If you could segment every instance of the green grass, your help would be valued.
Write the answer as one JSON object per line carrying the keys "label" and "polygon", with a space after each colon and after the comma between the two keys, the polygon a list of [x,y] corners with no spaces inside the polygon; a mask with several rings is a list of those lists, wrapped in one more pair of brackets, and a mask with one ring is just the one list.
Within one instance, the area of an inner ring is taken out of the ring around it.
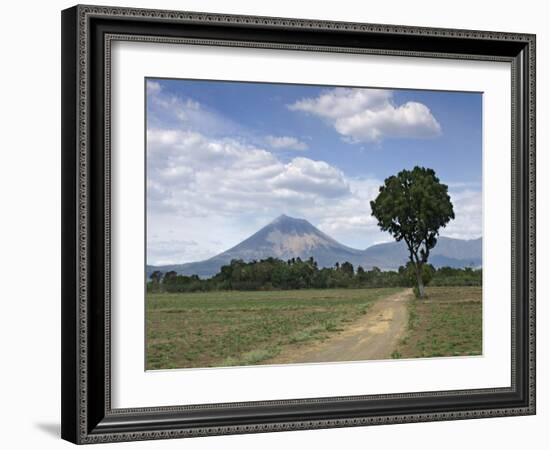
{"label": "green grass", "polygon": [[392,354],[393,358],[433,357],[481,355],[482,351],[482,287],[429,287],[427,291],[427,299],[415,299],[410,302],[408,307],[409,311],[408,328],[406,336],[402,339],[398,347]]}
{"label": "green grass", "polygon": [[200,293],[168,294],[148,293],[146,300],[146,369],[159,369],[245,365],[258,364],[276,356],[285,345],[300,345],[325,339],[365,313],[373,301],[399,291],[399,287],[376,289],[334,289],[275,291],[227,291]]}

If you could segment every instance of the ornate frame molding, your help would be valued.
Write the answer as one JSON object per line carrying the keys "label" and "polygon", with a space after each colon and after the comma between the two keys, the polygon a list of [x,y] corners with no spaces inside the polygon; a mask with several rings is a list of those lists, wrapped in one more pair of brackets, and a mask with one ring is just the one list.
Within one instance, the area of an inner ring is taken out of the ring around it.
{"label": "ornate frame molding", "polygon": [[[77,6],[63,12],[64,43],[63,56],[64,95],[63,102],[63,173],[64,203],[63,298],[63,378],[72,380],[63,389],[62,435],[75,443],[89,443],[321,428],[535,414],[535,39],[535,35],[294,19],[90,6]],[[117,40],[283,49],[313,51],[393,55],[400,56],[506,61],[512,64],[512,101],[513,205],[512,209],[513,245],[513,303],[512,384],[510,388],[351,397],[342,397],[228,404],[112,410],[110,399],[110,85],[111,43]],[[444,397],[464,397],[472,401],[479,396],[518,393],[518,382],[523,386],[522,399],[503,407],[493,406],[405,413],[354,415],[350,412],[339,418],[301,419],[251,423],[169,426],[167,420],[175,414],[182,414],[191,409],[204,411],[232,407],[291,407],[361,400],[367,402],[396,399],[413,402],[418,399]],[[349,33],[366,37],[373,36],[381,43],[385,37],[414,38],[408,49],[331,45],[327,44],[235,39],[230,38],[154,36],[130,32],[93,31],[93,21],[99,19],[117,22],[122,29],[129,20],[146,26],[154,22],[173,27],[191,25],[202,28],[229,30],[231,26],[243,27],[252,35],[259,30],[267,30],[272,34],[317,30],[335,33],[344,39]],[[489,54],[469,51],[443,52],[435,43],[455,41],[462,43],[466,40],[474,50],[483,42],[498,42],[497,50]],[[104,70],[102,103],[104,118],[100,138],[94,138],[94,117],[90,113],[97,95],[97,76]],[[103,347],[103,366],[101,371],[91,372],[98,359],[90,359],[90,350],[101,343]],[[91,145],[93,139],[104,147],[99,169],[91,161],[97,158]],[[97,279],[102,271],[101,294],[104,304],[93,303],[98,288]],[[90,396],[102,385],[102,406],[91,401]],[[103,47],[100,68],[96,54],[102,53],[93,39],[98,36]],[[428,47],[417,50],[411,47],[425,37]],[[101,243],[102,265],[93,254]],[[100,306],[102,313],[102,323],[98,324],[94,316]],[[100,229],[102,238],[98,241],[90,237]],[[526,340],[520,349],[516,336]],[[103,373],[104,380],[97,382],[98,372]],[[516,359],[517,349],[521,351],[520,360]],[[517,311],[522,312],[523,320],[516,316]],[[522,262],[516,274],[517,261]]]}

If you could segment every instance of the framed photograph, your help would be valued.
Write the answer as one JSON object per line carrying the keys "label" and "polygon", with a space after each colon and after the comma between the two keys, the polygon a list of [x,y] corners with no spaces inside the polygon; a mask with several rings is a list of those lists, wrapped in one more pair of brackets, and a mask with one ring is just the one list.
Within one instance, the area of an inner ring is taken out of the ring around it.
{"label": "framed photograph", "polygon": [[62,437],[76,444],[535,414],[535,35],[523,34],[90,6],[78,6],[62,11]]}

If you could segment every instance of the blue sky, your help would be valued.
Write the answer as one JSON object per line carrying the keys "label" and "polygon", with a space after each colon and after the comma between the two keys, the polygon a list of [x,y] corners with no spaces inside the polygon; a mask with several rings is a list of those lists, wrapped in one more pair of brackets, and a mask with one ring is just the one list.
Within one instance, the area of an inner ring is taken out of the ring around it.
{"label": "blue sky", "polygon": [[433,168],[444,183],[448,184],[457,217],[441,234],[453,237],[476,238],[481,235],[482,125],[482,94],[476,93],[400,90],[187,80],[146,79],[147,104],[148,264],[180,263],[207,258],[236,244],[282,213],[305,218],[336,239],[349,246],[360,248],[391,239],[389,235],[380,232],[370,214],[369,202],[385,178],[403,169],[419,165]]}

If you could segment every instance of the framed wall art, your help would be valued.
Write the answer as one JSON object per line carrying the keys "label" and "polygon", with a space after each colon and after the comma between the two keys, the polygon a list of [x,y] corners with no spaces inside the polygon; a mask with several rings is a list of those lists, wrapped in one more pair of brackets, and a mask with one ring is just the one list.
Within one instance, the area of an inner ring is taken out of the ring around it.
{"label": "framed wall art", "polygon": [[91,6],[76,6],[62,12],[62,437],[76,444],[535,414],[535,35]]}

